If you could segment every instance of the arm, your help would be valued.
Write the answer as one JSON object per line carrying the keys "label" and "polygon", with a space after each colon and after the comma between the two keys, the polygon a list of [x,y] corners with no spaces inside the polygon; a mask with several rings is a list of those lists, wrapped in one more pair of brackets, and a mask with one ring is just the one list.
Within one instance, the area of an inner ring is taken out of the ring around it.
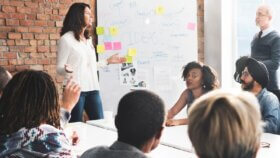
{"label": "arm", "polygon": [[188,119],[186,118],[182,118],[184,119],[170,119],[166,121],[166,126],[174,126],[183,125],[187,125],[188,123]]}
{"label": "arm", "polygon": [[263,116],[262,117],[265,123],[264,130],[264,131],[268,133],[272,133],[276,134],[278,129],[278,127],[279,105],[278,98],[272,98],[271,96],[267,96],[266,100],[265,101],[266,104],[265,105],[263,108],[262,113]]}
{"label": "arm", "polygon": [[66,86],[63,92],[61,108],[60,113],[60,120],[62,128],[67,124],[70,119],[71,115],[70,114],[72,110],[78,101],[80,96],[80,88],[78,84],[72,81],[74,80],[70,79],[66,85]]}
{"label": "arm", "polygon": [[171,119],[177,114],[186,106],[188,98],[188,90],[185,90],[181,95],[178,100],[175,104],[168,112],[167,118],[168,120]]}
{"label": "arm", "polygon": [[66,63],[67,65],[67,60],[69,56],[71,47],[70,47],[68,42],[67,42],[65,38],[61,38],[59,41],[58,45],[58,49],[56,65],[56,69],[57,73],[61,75],[65,75],[66,73],[65,68]]}
{"label": "arm", "polygon": [[115,54],[111,56],[105,60],[100,60],[97,64],[98,67],[102,67],[106,66],[110,64],[117,64],[124,63],[126,60],[126,58],[122,57],[119,56],[119,54]]}
{"label": "arm", "polygon": [[266,66],[268,70],[277,70],[279,66],[280,60],[280,37],[276,37],[271,46],[271,59],[269,60],[264,60],[262,61]]}

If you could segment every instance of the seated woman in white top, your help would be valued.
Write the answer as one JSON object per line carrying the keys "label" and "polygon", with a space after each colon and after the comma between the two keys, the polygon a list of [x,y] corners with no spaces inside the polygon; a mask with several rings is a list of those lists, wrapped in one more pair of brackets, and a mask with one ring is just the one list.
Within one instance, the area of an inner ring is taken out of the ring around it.
{"label": "seated woman in white top", "polygon": [[215,71],[210,67],[199,62],[193,61],[184,66],[183,69],[182,77],[186,83],[187,89],[183,91],[180,97],[176,103],[168,112],[167,120],[166,125],[169,126],[183,125],[188,124],[188,122],[187,118],[181,119],[173,119],[175,115],[179,113],[187,104],[187,109],[190,109],[189,108],[195,99],[208,92],[219,87],[219,81],[217,80],[217,76]]}

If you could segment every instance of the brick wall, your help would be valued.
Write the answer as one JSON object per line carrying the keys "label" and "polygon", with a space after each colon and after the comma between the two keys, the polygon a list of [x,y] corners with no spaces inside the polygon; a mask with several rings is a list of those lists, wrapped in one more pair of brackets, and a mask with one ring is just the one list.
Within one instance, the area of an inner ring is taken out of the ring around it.
{"label": "brick wall", "polygon": [[[56,75],[56,61],[57,41],[59,38],[59,33],[62,26],[63,19],[70,5],[74,2],[84,2],[90,4],[92,7],[92,12],[95,13],[95,0],[0,0],[0,65],[6,67],[11,73],[24,69],[30,69],[43,70],[49,73],[59,85],[61,83],[63,78],[60,76]],[[203,61],[204,47],[203,19],[204,9],[204,4],[203,0],[198,0],[198,60]]]}
{"label": "brick wall", "polygon": [[60,38],[59,33],[62,26],[63,19],[70,5],[74,2],[83,2],[91,4],[92,7],[95,1],[89,0],[18,0],[0,0],[0,65],[6,67],[11,73],[24,69],[30,69],[43,70],[49,73],[55,80],[58,84],[61,83],[63,78],[60,76],[56,75],[56,62],[57,40]]}

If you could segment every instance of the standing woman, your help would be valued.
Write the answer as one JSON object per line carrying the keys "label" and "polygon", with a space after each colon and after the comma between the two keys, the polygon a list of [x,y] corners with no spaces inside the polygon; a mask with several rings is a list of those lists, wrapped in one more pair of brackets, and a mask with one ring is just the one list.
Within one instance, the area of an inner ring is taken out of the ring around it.
{"label": "standing woman", "polygon": [[219,81],[217,80],[217,76],[215,71],[210,67],[201,63],[193,61],[184,66],[183,69],[182,77],[186,83],[187,89],[183,91],[180,97],[173,107],[168,111],[168,113],[166,125],[169,126],[183,125],[188,124],[188,120],[187,118],[183,119],[173,119],[176,114],[178,114],[187,104],[187,108],[188,110],[194,100],[198,98],[204,94],[210,91],[219,87]]}
{"label": "standing woman", "polygon": [[96,59],[95,49],[92,43],[88,29],[92,26],[92,16],[89,4],[81,3],[73,3],[69,10],[63,22],[63,26],[60,34],[61,36],[58,44],[57,67],[57,73],[64,76],[66,78],[63,80],[67,80],[67,74],[74,72],[73,73],[73,79],[80,84],[81,90],[82,91],[78,102],[73,109],[71,113],[71,118],[70,122],[82,121],[83,112],[84,108],[90,120],[103,118],[103,111],[102,104],[99,92],[100,89],[98,80],[97,69],[99,67],[105,66],[109,64],[121,63],[125,62],[125,58],[120,57],[116,54],[110,57],[106,60],[104,60],[97,62]]}

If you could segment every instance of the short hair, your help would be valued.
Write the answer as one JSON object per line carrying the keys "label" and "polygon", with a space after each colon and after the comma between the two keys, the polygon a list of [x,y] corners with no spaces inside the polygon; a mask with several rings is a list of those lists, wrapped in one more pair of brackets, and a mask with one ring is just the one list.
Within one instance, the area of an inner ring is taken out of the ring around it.
{"label": "short hair", "polygon": [[[89,5],[85,3],[73,3],[69,9],[67,13],[63,22],[63,26],[61,30],[60,35],[62,36],[69,31],[73,31],[74,33],[75,39],[79,41],[80,39],[80,34],[82,31],[83,27],[87,26],[86,25],[84,16],[84,12],[86,7],[90,8],[90,5]],[[86,39],[89,39],[89,31],[87,30],[85,30],[84,35]]]}
{"label": "short hair", "polygon": [[188,134],[197,154],[199,158],[255,158],[260,142],[260,136],[262,132],[262,127],[261,116],[257,99],[253,95],[248,92],[241,92],[236,94],[232,92],[226,92],[219,90],[215,90],[197,99],[194,103],[190,110],[188,118],[189,120]]}
{"label": "short hair", "polygon": [[8,72],[4,67],[0,66],[0,92],[2,92],[5,87],[10,80],[11,79],[8,73]]}
{"label": "short hair", "polygon": [[274,15],[274,11],[273,10],[269,5],[265,4],[262,4],[258,6],[257,10],[258,10],[262,8],[266,10],[267,15],[273,17]]}
{"label": "short hair", "polygon": [[117,114],[115,119],[115,123],[118,133],[118,140],[132,145],[140,149],[141,149],[144,144],[158,133],[162,128],[164,123],[165,117],[165,109],[164,104],[161,98],[157,95],[151,92],[143,90],[138,90],[131,92],[122,97],[119,103],[118,108]]}
{"label": "short hair", "polygon": [[2,97],[0,101],[0,134],[9,134],[13,133],[17,131],[23,127],[28,128],[26,129],[37,127],[44,123],[51,125],[57,128],[60,128],[60,118],[59,113],[60,107],[58,103],[58,94],[56,89],[55,84],[51,77],[46,73],[42,71],[28,70],[24,70],[14,75],[14,76],[7,85],[3,92]]}
{"label": "short hair", "polygon": [[183,68],[182,78],[185,80],[189,72],[190,71],[195,68],[197,68],[201,70],[202,74],[203,89],[207,92],[211,90],[215,89],[219,87],[219,82],[217,78],[217,74],[215,70],[209,66],[205,65],[200,62],[199,62],[194,61],[190,62],[186,65]]}

